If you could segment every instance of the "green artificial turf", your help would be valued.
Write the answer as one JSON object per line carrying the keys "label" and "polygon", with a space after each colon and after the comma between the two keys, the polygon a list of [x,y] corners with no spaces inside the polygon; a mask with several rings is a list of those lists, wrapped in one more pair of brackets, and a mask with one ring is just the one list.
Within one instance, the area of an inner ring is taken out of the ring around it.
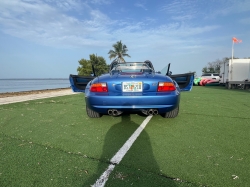
{"label": "green artificial turf", "polygon": [[24,140],[20,140],[16,138],[3,135],[0,135],[0,151],[1,155],[0,164],[0,187],[19,186],[85,186],[89,186],[89,183],[94,183],[96,178],[97,178],[102,174],[102,170],[105,170],[108,165],[107,163],[101,163],[96,160],[94,160],[87,158],[83,155],[79,154],[74,154],[53,148],[47,147]]}
{"label": "green artificial turf", "polygon": [[[134,115],[125,115],[125,120],[122,120],[124,117],[113,117],[105,115],[101,118],[89,118],[86,113],[84,97],[84,93],[72,96],[67,96],[44,99],[0,106],[0,129],[3,134],[35,142],[42,145],[56,148],[77,154],[80,153],[89,157],[94,158],[101,159],[106,162],[109,162],[109,160],[126,141],[142,122],[145,118],[144,116]],[[104,142],[109,145],[108,151],[103,155]],[[110,138],[105,138],[110,135]],[[111,128],[113,129],[109,134]]]}
{"label": "green artificial turf", "polygon": [[[193,184],[186,181],[177,181],[166,177],[162,175],[158,175],[152,172],[148,172],[141,169],[130,168],[126,166],[121,165],[117,165],[114,170],[109,177],[109,178],[105,186],[108,187],[115,187],[130,186],[143,187],[147,186],[151,187],[153,186],[158,187],[160,186],[165,187],[196,187],[201,186],[197,184]],[[181,179],[176,179],[179,180]]]}
{"label": "green artificial turf", "polygon": [[[129,167],[138,168],[144,171],[149,171],[170,177],[177,178],[197,184],[208,186],[249,186],[250,182],[249,173],[249,168],[250,162],[249,158],[250,152],[250,106],[249,102],[250,95],[249,91],[233,90],[226,90],[222,87],[215,88],[199,87],[194,87],[191,92],[182,92],[181,97],[180,112],[177,118],[173,119],[165,119],[160,116],[154,116],[146,127],[145,130],[136,141],[126,155],[120,164]],[[234,179],[233,175],[239,176],[239,179]]]}
{"label": "green artificial turf", "polygon": [[[0,186],[62,186],[66,185],[73,186],[89,186],[93,184],[105,170],[108,166],[110,160],[131,135],[145,119],[145,116],[125,114],[119,117],[104,116],[99,119],[91,119],[86,115],[84,98],[84,94],[58,97],[4,105],[0,105],[0,134],[1,138],[0,145]],[[88,171],[87,176],[84,170]]]}
{"label": "green artificial turf", "polygon": [[[222,87],[193,87],[192,92],[181,92],[180,112],[177,118],[171,119],[165,119],[158,115],[152,118],[121,162],[111,174],[106,186],[196,186],[200,185],[213,186],[249,186],[250,182],[248,175],[250,162],[248,156],[250,152],[249,140],[250,134],[250,106],[249,101],[250,95],[249,91],[235,90],[228,90]],[[89,186],[95,182],[108,166],[110,160],[139,126],[146,117],[142,115],[132,114],[124,114],[119,117],[104,116],[98,119],[87,117],[85,108],[84,93],[75,95],[66,96],[9,104],[0,106],[0,186]],[[232,175],[236,175],[240,178],[234,180]],[[173,180],[179,178],[182,182]]]}

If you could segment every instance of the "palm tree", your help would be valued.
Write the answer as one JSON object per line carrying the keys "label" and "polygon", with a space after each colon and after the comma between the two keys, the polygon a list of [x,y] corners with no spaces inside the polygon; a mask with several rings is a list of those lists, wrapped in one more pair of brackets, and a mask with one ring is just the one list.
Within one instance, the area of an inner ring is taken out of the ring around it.
{"label": "palm tree", "polygon": [[114,50],[110,50],[108,54],[110,54],[109,59],[110,57],[110,61],[113,58],[115,58],[114,62],[115,61],[117,60],[119,62],[125,62],[124,58],[122,58],[126,56],[129,57],[131,56],[126,53],[128,50],[125,44],[124,46],[121,41],[116,42],[118,43],[113,44],[113,46],[111,46],[115,49]]}

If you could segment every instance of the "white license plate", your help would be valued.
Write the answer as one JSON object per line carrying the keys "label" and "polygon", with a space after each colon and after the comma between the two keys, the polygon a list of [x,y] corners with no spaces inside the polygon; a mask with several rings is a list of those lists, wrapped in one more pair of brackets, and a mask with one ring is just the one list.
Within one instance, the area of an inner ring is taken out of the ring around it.
{"label": "white license plate", "polygon": [[142,92],[142,82],[123,82],[122,85],[122,91],[125,92]]}

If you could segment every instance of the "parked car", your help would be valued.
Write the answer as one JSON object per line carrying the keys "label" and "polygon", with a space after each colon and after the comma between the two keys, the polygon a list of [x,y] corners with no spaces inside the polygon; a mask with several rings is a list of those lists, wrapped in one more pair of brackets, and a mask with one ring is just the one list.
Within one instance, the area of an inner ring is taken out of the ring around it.
{"label": "parked car", "polygon": [[218,82],[220,78],[219,73],[206,73],[201,76],[202,78],[211,79],[218,80]]}
{"label": "parked car", "polygon": [[91,118],[99,118],[104,114],[108,114],[112,116],[116,116],[121,114],[124,112],[140,111],[146,115],[155,115],[160,114],[166,118],[173,118],[177,116],[179,111],[180,91],[190,91],[192,88],[194,78],[194,74],[190,73],[177,75],[172,75],[168,76],[155,72],[153,65],[149,60],[144,62],[133,62],[121,63],[115,62],[111,63],[109,73],[103,74],[100,76],[89,76],[71,75],[69,76],[71,87],[74,92],[85,92],[85,98],[87,115]]}

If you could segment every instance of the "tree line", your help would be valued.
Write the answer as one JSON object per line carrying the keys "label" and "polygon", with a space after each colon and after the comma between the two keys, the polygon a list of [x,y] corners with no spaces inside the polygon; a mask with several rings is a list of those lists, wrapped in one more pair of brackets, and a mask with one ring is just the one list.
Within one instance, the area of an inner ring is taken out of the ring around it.
{"label": "tree line", "polygon": [[[80,75],[89,76],[94,73],[92,69],[92,66],[94,66],[94,68],[96,76],[100,76],[101,74],[106,73],[109,71],[109,66],[106,62],[105,58],[104,58],[101,56],[97,56],[97,54],[90,54],[89,56],[89,60],[85,59],[82,59],[78,61],[80,66],[79,65],[77,69],[78,75]],[[108,52],[110,60],[115,59],[112,61],[125,62],[124,57],[131,57],[127,53],[128,50],[126,45],[122,44],[121,40],[112,45],[113,49]]]}

